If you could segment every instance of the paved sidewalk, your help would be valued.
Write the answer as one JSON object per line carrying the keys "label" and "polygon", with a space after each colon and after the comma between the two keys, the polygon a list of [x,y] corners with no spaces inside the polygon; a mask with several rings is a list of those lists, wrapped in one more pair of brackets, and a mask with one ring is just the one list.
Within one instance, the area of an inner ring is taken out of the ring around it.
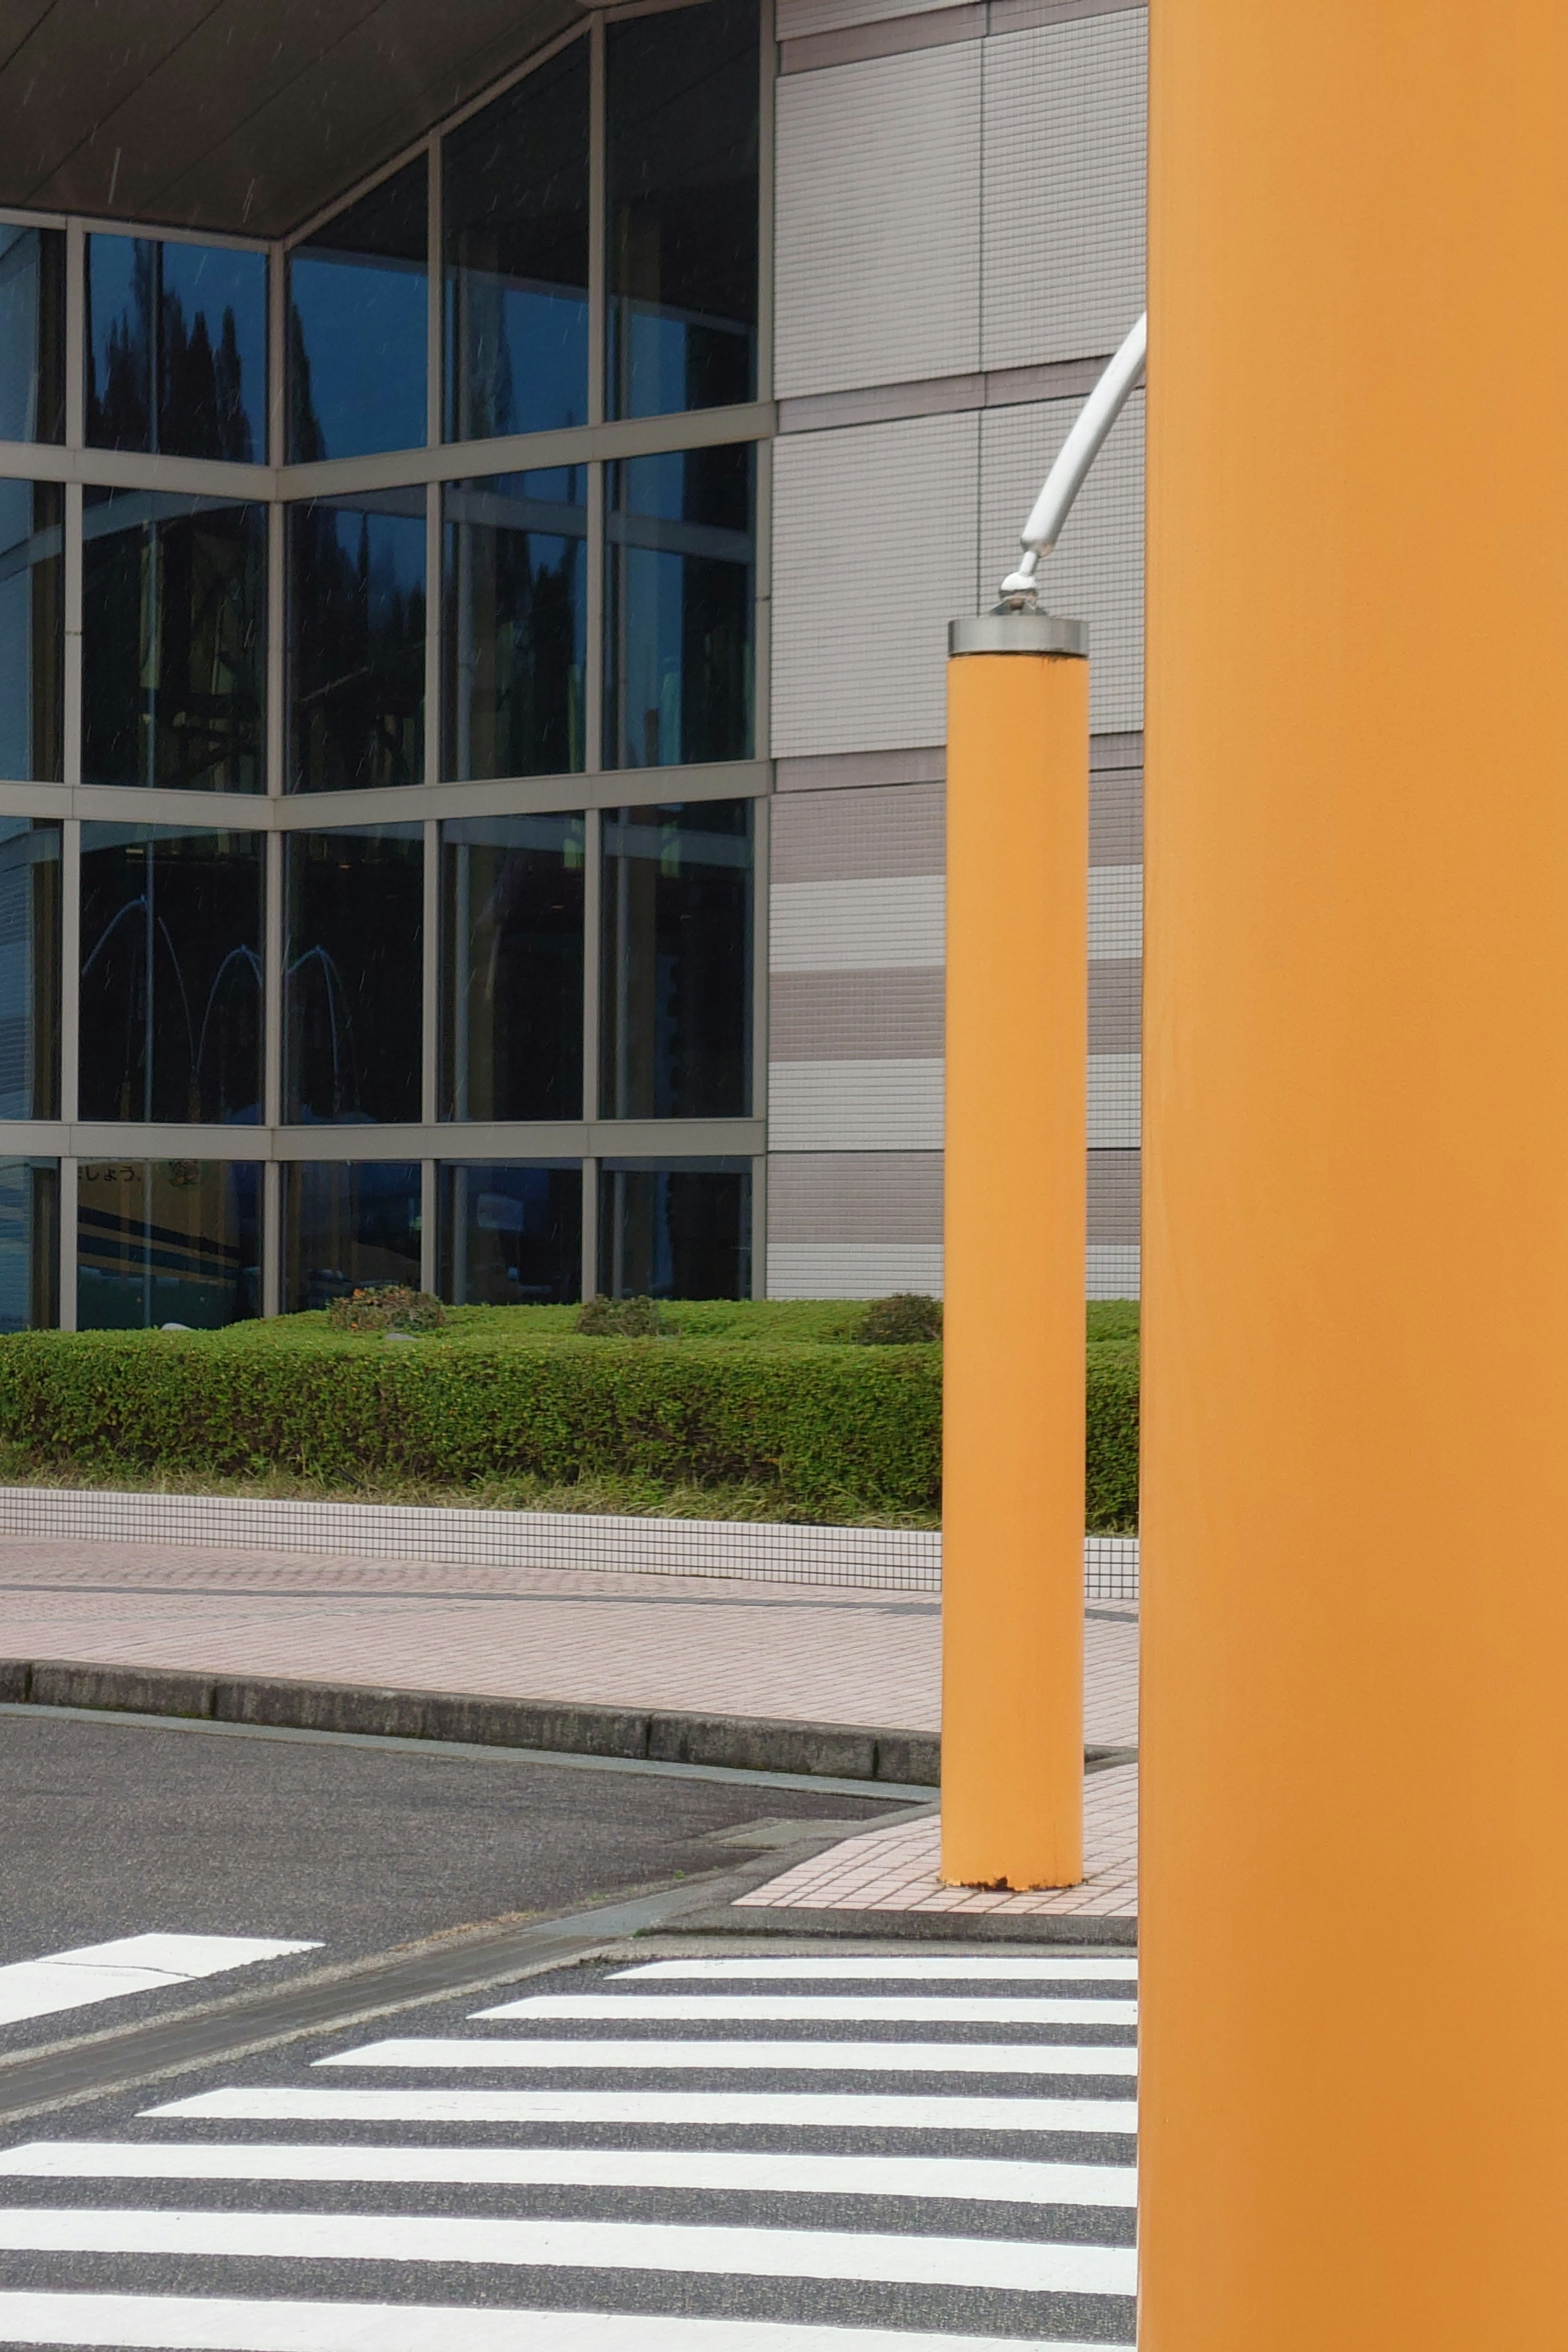
{"label": "paved sidewalk", "polygon": [[[0,1539],[0,1654],[511,1696],[930,1730],[940,1723],[940,1602],[879,1590],[531,1570],[445,1566],[289,1551]],[[1087,1615],[1087,1737],[1091,1746],[1136,1746],[1136,1610],[1118,1603],[1092,1605]]]}

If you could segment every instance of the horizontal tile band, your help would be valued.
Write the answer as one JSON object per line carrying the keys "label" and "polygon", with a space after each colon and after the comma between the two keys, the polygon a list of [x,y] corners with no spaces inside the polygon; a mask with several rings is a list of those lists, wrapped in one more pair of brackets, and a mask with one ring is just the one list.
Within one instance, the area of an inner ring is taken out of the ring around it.
{"label": "horizontal tile band", "polygon": [[868,22],[781,39],[780,71],[787,76],[965,41],[1006,35],[1054,24],[1145,8],[1148,0],[969,0],[969,4],[904,14],[889,14]]}
{"label": "horizontal tile band", "polygon": [[1086,397],[1100,376],[1109,354],[1092,354],[1065,361],[919,379],[784,398],[779,402],[779,431],[785,435],[1063,399]]}

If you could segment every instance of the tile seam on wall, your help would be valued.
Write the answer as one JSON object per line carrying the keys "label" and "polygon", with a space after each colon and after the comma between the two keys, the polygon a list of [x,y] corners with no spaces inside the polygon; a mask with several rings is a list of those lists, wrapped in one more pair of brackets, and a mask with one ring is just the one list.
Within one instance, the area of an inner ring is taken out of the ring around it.
{"label": "tile seam on wall", "polygon": [[1009,34],[1065,22],[1144,8],[1148,0],[966,0],[968,4],[905,15],[892,13],[863,23],[783,39],[780,44],[780,73],[786,77],[911,51]]}

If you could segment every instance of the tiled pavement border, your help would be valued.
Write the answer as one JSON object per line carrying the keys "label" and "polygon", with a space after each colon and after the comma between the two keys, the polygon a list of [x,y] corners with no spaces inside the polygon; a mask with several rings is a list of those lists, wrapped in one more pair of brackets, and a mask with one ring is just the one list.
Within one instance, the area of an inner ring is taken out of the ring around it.
{"label": "tiled pavement border", "polygon": [[[0,1533],[39,1538],[220,1546],[417,1559],[426,1563],[710,1577],[934,1593],[941,1590],[941,1535],[937,1531],[178,1495],[86,1488],[0,1486]],[[1138,1597],[1138,1538],[1088,1535],[1084,1549],[1086,1601],[1133,1601]]]}

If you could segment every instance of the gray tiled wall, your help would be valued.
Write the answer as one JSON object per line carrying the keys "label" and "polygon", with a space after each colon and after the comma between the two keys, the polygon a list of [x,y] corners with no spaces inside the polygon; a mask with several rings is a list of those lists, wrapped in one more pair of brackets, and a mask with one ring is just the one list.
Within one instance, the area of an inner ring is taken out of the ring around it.
{"label": "gray tiled wall", "polygon": [[[773,478],[772,727],[778,768],[771,869],[769,1288],[777,1295],[864,1295],[941,1286],[943,651],[948,619],[984,606],[1016,556],[1017,529],[1089,386],[1143,303],[1145,12],[1121,0],[1002,0],[936,8],[902,0],[778,0],[785,70],[778,92],[775,378],[783,406]],[[1137,1290],[1142,906],[1142,402],[1137,397],[1113,436],[1047,570],[1047,601],[1087,620],[1092,667],[1089,1290],[1094,1296]]]}

